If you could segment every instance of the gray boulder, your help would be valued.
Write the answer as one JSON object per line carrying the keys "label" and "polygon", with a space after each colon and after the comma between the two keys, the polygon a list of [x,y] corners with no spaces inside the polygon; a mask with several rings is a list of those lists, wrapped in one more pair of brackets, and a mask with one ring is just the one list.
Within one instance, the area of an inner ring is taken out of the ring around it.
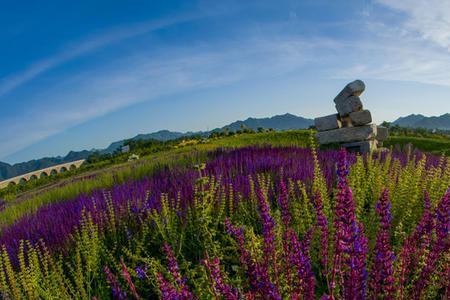
{"label": "gray boulder", "polygon": [[360,126],[368,124],[372,122],[372,119],[371,114],[369,110],[363,110],[361,111],[353,112],[349,114],[349,117],[354,127],[355,126]]}
{"label": "gray boulder", "polygon": [[326,116],[317,118],[314,120],[315,126],[318,131],[325,131],[340,128],[342,127],[342,124],[337,114],[333,114],[333,115]]}
{"label": "gray boulder", "polygon": [[358,127],[353,127],[343,128],[320,132],[316,133],[316,137],[319,143],[320,144],[343,143],[355,142],[375,139],[377,135],[377,126],[372,124]]}
{"label": "gray boulder", "polygon": [[334,100],[335,104],[338,104],[342,102],[351,96],[359,96],[363,93],[365,89],[365,85],[363,81],[361,80],[356,80],[352,82],[351,82],[345,86],[343,90],[336,96]]}
{"label": "gray boulder", "polygon": [[337,103],[336,105],[336,109],[341,117],[343,117],[353,112],[357,112],[362,110],[363,108],[362,102],[358,96],[352,96],[347,98],[343,101]]}

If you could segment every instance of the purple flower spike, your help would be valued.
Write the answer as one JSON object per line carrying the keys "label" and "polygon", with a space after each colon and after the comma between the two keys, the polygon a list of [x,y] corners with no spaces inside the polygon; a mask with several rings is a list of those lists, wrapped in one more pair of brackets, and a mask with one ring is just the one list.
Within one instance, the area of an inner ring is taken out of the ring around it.
{"label": "purple flower spike", "polygon": [[420,299],[423,291],[425,287],[426,287],[440,257],[446,253],[450,250],[450,239],[449,235],[450,231],[450,191],[448,191],[441,200],[438,205],[436,212],[436,225],[435,229],[436,233],[436,239],[433,243],[430,251],[426,259],[426,264],[421,273],[415,288],[414,299]]}
{"label": "purple flower spike", "polygon": [[320,257],[321,263],[324,269],[323,272],[328,281],[328,255],[329,255],[328,251],[329,245],[328,247],[329,241],[328,237],[329,235],[328,225],[328,221],[323,211],[323,204],[319,193],[317,193],[315,199],[314,207],[315,207],[317,222],[317,226],[320,230]]}
{"label": "purple flower spike", "polygon": [[335,231],[334,241],[335,248],[331,273],[330,294],[331,298],[335,297],[334,293],[338,280],[343,282],[343,297],[347,299],[364,299],[366,292],[366,281],[367,277],[366,270],[367,239],[364,235],[362,224],[356,223],[355,208],[352,192],[347,180],[348,170],[347,152],[343,148],[339,154],[337,168],[338,182],[335,209],[334,227]]}
{"label": "purple flower spike", "polygon": [[139,266],[135,268],[135,272],[136,272],[138,278],[142,280],[146,279],[147,278],[147,274],[148,266],[146,265],[142,266]]}
{"label": "purple flower spike", "polygon": [[249,251],[246,249],[245,244],[244,230],[242,228],[238,228],[231,224],[231,223],[227,217],[225,220],[225,225],[227,232],[233,236],[236,240],[239,248],[239,252],[240,264],[245,267],[249,282],[251,293],[252,295],[256,291],[258,284],[258,276],[257,271],[258,267],[252,258]]}
{"label": "purple flower spike", "polygon": [[157,273],[157,279],[159,287],[161,294],[161,299],[164,300],[168,300],[179,299],[179,294],[177,290],[165,279],[161,273]]}
{"label": "purple flower spike", "polygon": [[366,295],[367,275],[366,266],[368,247],[368,242],[366,237],[365,237],[362,223],[357,223],[354,235],[354,241],[353,246],[348,259],[348,264],[350,268],[349,274],[344,283],[344,294],[346,299],[365,299]]}
{"label": "purple flower spike", "polygon": [[168,271],[172,276],[177,284],[180,291],[179,292],[180,298],[176,298],[179,299],[193,299],[193,297],[188,288],[186,284],[187,279],[182,277],[179,271],[179,267],[175,257],[173,251],[170,246],[166,243],[163,246],[163,250],[165,254],[168,261]]}
{"label": "purple flower spike", "polygon": [[290,223],[291,217],[289,210],[289,198],[287,189],[285,184],[283,180],[281,180],[280,185],[280,192],[278,201],[281,208],[282,220],[285,227],[286,228],[288,228]]}
{"label": "purple flower spike", "polygon": [[224,299],[231,300],[239,300],[239,295],[238,290],[224,283],[222,277],[219,266],[221,261],[217,258],[214,258],[211,262],[210,259],[205,259],[203,262],[209,273],[212,283],[215,295],[218,296],[219,293]]}
{"label": "purple flower spike", "polygon": [[[275,223],[274,219],[270,216],[270,212],[268,204],[266,199],[261,190],[257,192],[258,197],[260,218],[262,223],[262,228],[264,241],[263,250],[263,262],[261,266],[260,271],[262,277],[264,282],[270,282],[268,275],[269,267],[270,263],[272,263],[275,279],[275,283],[279,282],[278,281],[278,276],[277,259],[275,249]],[[274,296],[278,296],[277,286],[273,287],[275,288],[270,287],[270,292],[274,294]],[[267,288],[270,285],[266,285]]]}
{"label": "purple flower spike", "polygon": [[295,298],[302,299],[299,297],[303,297],[303,299],[314,299],[315,283],[315,279],[314,274],[312,270],[310,259],[308,255],[311,238],[312,238],[313,228],[311,228],[305,235],[303,239],[302,243],[300,243],[295,232],[291,231],[289,235],[292,248],[289,260],[291,264],[297,269],[297,279],[294,283],[295,289],[293,296]]}
{"label": "purple flower spike", "polygon": [[106,276],[106,279],[111,288],[113,298],[115,299],[124,300],[128,299],[126,294],[125,292],[121,290],[120,285],[115,276],[111,273],[110,269],[106,266],[104,268],[104,272]]}
{"label": "purple flower spike", "polygon": [[375,259],[371,276],[371,284],[372,294],[374,298],[383,296],[383,299],[393,299],[395,295],[394,277],[393,270],[393,264],[395,257],[390,245],[390,233],[391,211],[390,213],[391,206],[388,189],[385,189],[376,205],[376,210],[380,218],[380,228],[377,237],[375,248]]}

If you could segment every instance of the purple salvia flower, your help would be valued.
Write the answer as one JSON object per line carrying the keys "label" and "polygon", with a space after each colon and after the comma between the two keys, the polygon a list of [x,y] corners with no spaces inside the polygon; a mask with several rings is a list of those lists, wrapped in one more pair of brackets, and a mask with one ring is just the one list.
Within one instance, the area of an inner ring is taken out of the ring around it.
{"label": "purple salvia flower", "polygon": [[122,256],[120,259],[120,263],[122,267],[122,277],[124,278],[128,285],[135,299],[140,299],[134,284],[132,281],[131,277],[125,264],[123,261],[123,260]]}
{"label": "purple salvia flower", "polygon": [[277,288],[270,280],[268,269],[268,265],[264,262],[261,264],[256,262],[255,258],[252,258],[250,253],[245,247],[245,241],[243,232],[243,228],[237,228],[232,225],[228,219],[225,220],[225,225],[227,229],[227,232],[233,235],[237,241],[239,245],[239,251],[241,264],[245,266],[247,275],[249,279],[250,291],[247,297],[252,299],[258,294],[262,297],[268,297],[271,299],[281,299],[278,293]]}
{"label": "purple salvia flower", "polygon": [[312,238],[313,228],[311,228],[305,235],[302,243],[300,243],[295,232],[291,231],[289,234],[291,246],[292,247],[289,260],[292,266],[296,267],[297,273],[296,281],[294,284],[295,291],[293,295],[292,294],[293,299],[299,299],[300,295],[304,299],[314,299],[315,283],[314,273],[312,271],[310,259],[308,255],[311,238]]}
{"label": "purple salvia flower", "polygon": [[230,220],[227,217],[225,220],[225,225],[227,233],[231,234],[236,239],[239,246],[240,261],[242,265],[245,265],[247,261],[249,254],[246,248],[245,247],[245,241],[244,232],[243,228],[238,228],[231,224]]}
{"label": "purple salvia flower", "polygon": [[126,232],[126,236],[128,241],[130,241],[133,237],[133,232],[132,234],[131,230],[127,229]]}
{"label": "purple salvia flower", "polygon": [[104,269],[104,274],[105,272],[107,282],[110,286],[112,293],[112,295],[114,299],[124,300],[128,299],[125,292],[121,290],[120,285],[116,278],[107,266],[105,266]]}
{"label": "purple salvia flower", "polygon": [[367,240],[363,233],[362,226],[356,223],[355,208],[352,192],[347,180],[348,168],[347,153],[345,149],[342,149],[339,154],[337,168],[338,182],[335,209],[334,228],[335,232],[334,243],[335,246],[334,253],[330,287],[331,291],[330,297],[334,298],[334,291],[338,277],[343,281],[344,297],[348,299],[359,299],[364,298],[365,294],[366,276],[365,262],[367,251]]}
{"label": "purple salvia flower", "polygon": [[144,266],[139,266],[135,268],[135,272],[136,272],[138,278],[142,280],[146,279],[148,277],[147,274],[148,266],[146,265],[142,265]]}
{"label": "purple salvia flower", "polygon": [[203,263],[207,269],[211,279],[213,285],[213,289],[216,296],[218,292],[224,299],[231,300],[239,300],[239,294],[236,288],[234,288],[224,283],[223,280],[222,275],[219,268],[220,262],[219,258],[214,258],[211,262],[209,258],[203,260]]}
{"label": "purple salvia flower", "polygon": [[272,284],[269,284],[270,280],[268,275],[270,262],[272,262],[273,269],[275,278],[275,283],[278,284],[278,273],[276,252],[275,245],[275,223],[274,219],[270,215],[270,210],[266,199],[261,190],[258,190],[257,194],[258,198],[258,208],[261,221],[262,225],[262,229],[264,242],[263,249],[263,263],[261,264],[259,269],[260,277],[265,283],[265,288],[269,288],[270,292],[275,296],[279,297],[278,292],[278,288],[276,284],[272,290]]}
{"label": "purple salvia flower", "polygon": [[163,246],[163,250],[165,254],[168,261],[168,271],[172,276],[177,284],[180,291],[181,298],[178,299],[193,299],[193,297],[188,288],[186,284],[187,279],[182,277],[179,271],[179,267],[173,252],[172,248],[166,243]]}
{"label": "purple salvia flower", "polygon": [[[405,239],[399,256],[400,258],[400,270],[399,279],[400,297],[403,298],[404,291],[410,272],[418,267],[419,259],[425,252],[426,248],[430,245],[432,232],[435,226],[435,222],[433,214],[431,210],[431,204],[429,195],[426,191],[424,199],[424,211],[418,224],[412,234]],[[416,247],[419,243],[420,247]]]}
{"label": "purple salvia flower", "polygon": [[161,273],[157,273],[157,279],[159,287],[161,294],[161,299],[164,300],[176,300],[180,299],[180,296],[176,288],[169,282],[165,279]]}
{"label": "purple salvia flower", "polygon": [[289,198],[287,189],[285,184],[283,180],[281,180],[280,185],[280,191],[278,199],[279,204],[281,208],[281,212],[283,224],[284,224],[285,228],[288,228],[290,223],[291,217],[289,210]]}
{"label": "purple salvia flower", "polygon": [[355,208],[351,188],[349,187],[347,179],[348,169],[346,150],[344,148],[340,153],[337,172],[338,176],[338,192],[336,198],[334,227],[336,232],[335,238],[336,240],[336,249],[338,254],[349,252],[353,241],[353,234],[355,231]]}
{"label": "purple salvia flower", "polygon": [[430,278],[436,266],[437,262],[442,255],[450,250],[450,240],[449,236],[450,230],[450,191],[447,192],[438,204],[436,211],[436,224],[435,229],[436,235],[436,239],[433,243],[430,251],[426,259],[426,264],[421,273],[414,290],[414,299],[420,299],[423,291],[427,285]]}
{"label": "purple salvia flower", "polygon": [[168,263],[168,271],[174,278],[177,284],[181,286],[185,284],[185,282],[179,272],[179,269],[178,264],[174,255],[172,248],[166,243],[163,246],[163,250],[166,256]]}
{"label": "purple salvia flower", "polygon": [[231,223],[227,217],[225,220],[225,225],[227,232],[233,236],[236,240],[238,244],[239,248],[239,252],[240,262],[242,266],[245,266],[247,275],[248,276],[251,293],[257,290],[258,282],[258,276],[257,272],[258,266],[252,258],[249,251],[245,248],[245,241],[244,232],[243,228],[238,228],[231,224]]}
{"label": "purple salvia flower", "polygon": [[320,230],[320,260],[323,267],[323,274],[327,279],[327,283],[329,287],[328,278],[328,255],[329,255],[328,251],[329,245],[328,247],[329,242],[328,238],[329,234],[328,225],[328,221],[323,211],[323,204],[319,193],[317,193],[315,199],[314,205],[316,213],[317,226]]}
{"label": "purple salvia flower", "polygon": [[264,254],[264,263],[268,266],[270,262],[275,260],[275,231],[274,233],[275,227],[275,223],[274,219],[270,215],[270,210],[266,199],[262,192],[263,191],[258,191],[258,206],[260,218],[262,223],[262,227],[264,242],[263,250]]}
{"label": "purple salvia flower", "polygon": [[[422,244],[420,249],[422,250],[429,246],[429,245],[431,241],[432,232],[435,226],[435,224],[433,214],[431,208],[431,203],[430,196],[428,192],[425,192],[424,199],[424,214],[416,228],[416,232],[421,233],[422,233]],[[416,236],[414,237],[420,239],[420,237]]]}
{"label": "purple salvia flower", "polygon": [[366,295],[367,275],[366,266],[368,247],[368,241],[364,234],[363,226],[362,223],[357,223],[354,235],[354,240],[352,249],[348,258],[348,264],[350,268],[348,277],[344,282],[344,294],[346,299],[365,299]]}
{"label": "purple salvia flower", "polygon": [[278,202],[281,209],[281,216],[284,227],[283,230],[283,238],[282,243],[283,249],[284,265],[284,269],[285,275],[289,283],[290,288],[294,279],[292,276],[289,263],[289,256],[290,251],[289,246],[290,238],[290,234],[292,234],[292,230],[290,229],[289,224],[291,220],[291,216],[289,210],[289,197],[287,189],[285,184],[283,180],[281,179],[279,187],[279,191]]}
{"label": "purple salvia flower", "polygon": [[376,210],[380,218],[380,228],[377,235],[375,250],[375,259],[371,276],[371,286],[373,298],[393,299],[395,294],[393,268],[393,264],[395,257],[390,245],[390,233],[389,233],[391,221],[391,204],[389,198],[389,193],[388,189],[385,189],[376,205]]}

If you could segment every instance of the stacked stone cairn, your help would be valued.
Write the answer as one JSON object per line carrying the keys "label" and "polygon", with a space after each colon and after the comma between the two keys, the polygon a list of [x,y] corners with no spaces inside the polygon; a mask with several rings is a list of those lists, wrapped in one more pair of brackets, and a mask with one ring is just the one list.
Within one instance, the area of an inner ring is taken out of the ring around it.
{"label": "stacked stone cairn", "polygon": [[321,117],[315,119],[315,126],[318,132],[316,137],[320,145],[333,144],[337,144],[349,150],[364,153],[371,152],[382,146],[382,142],[388,138],[388,128],[372,124],[372,118],[369,110],[364,110],[360,97],[365,89],[364,81],[356,80],[345,86],[343,90],[334,99],[337,114]]}

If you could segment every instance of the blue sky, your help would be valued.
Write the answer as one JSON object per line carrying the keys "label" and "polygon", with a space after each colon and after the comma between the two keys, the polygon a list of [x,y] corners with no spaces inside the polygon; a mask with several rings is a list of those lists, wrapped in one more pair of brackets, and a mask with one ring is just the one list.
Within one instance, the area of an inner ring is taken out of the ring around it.
{"label": "blue sky", "polygon": [[182,131],[213,129],[238,119],[270,116],[287,112],[311,118],[334,112],[333,98],[346,83],[359,77],[366,82],[367,89],[362,98],[365,107],[371,110],[376,122],[392,121],[398,117],[413,113],[439,115],[450,112],[450,1],[435,0],[279,1],[81,1],[34,2],[4,1],[0,14],[0,160],[12,163],[46,156],[65,155],[67,151],[107,147],[110,142],[162,129]]}

